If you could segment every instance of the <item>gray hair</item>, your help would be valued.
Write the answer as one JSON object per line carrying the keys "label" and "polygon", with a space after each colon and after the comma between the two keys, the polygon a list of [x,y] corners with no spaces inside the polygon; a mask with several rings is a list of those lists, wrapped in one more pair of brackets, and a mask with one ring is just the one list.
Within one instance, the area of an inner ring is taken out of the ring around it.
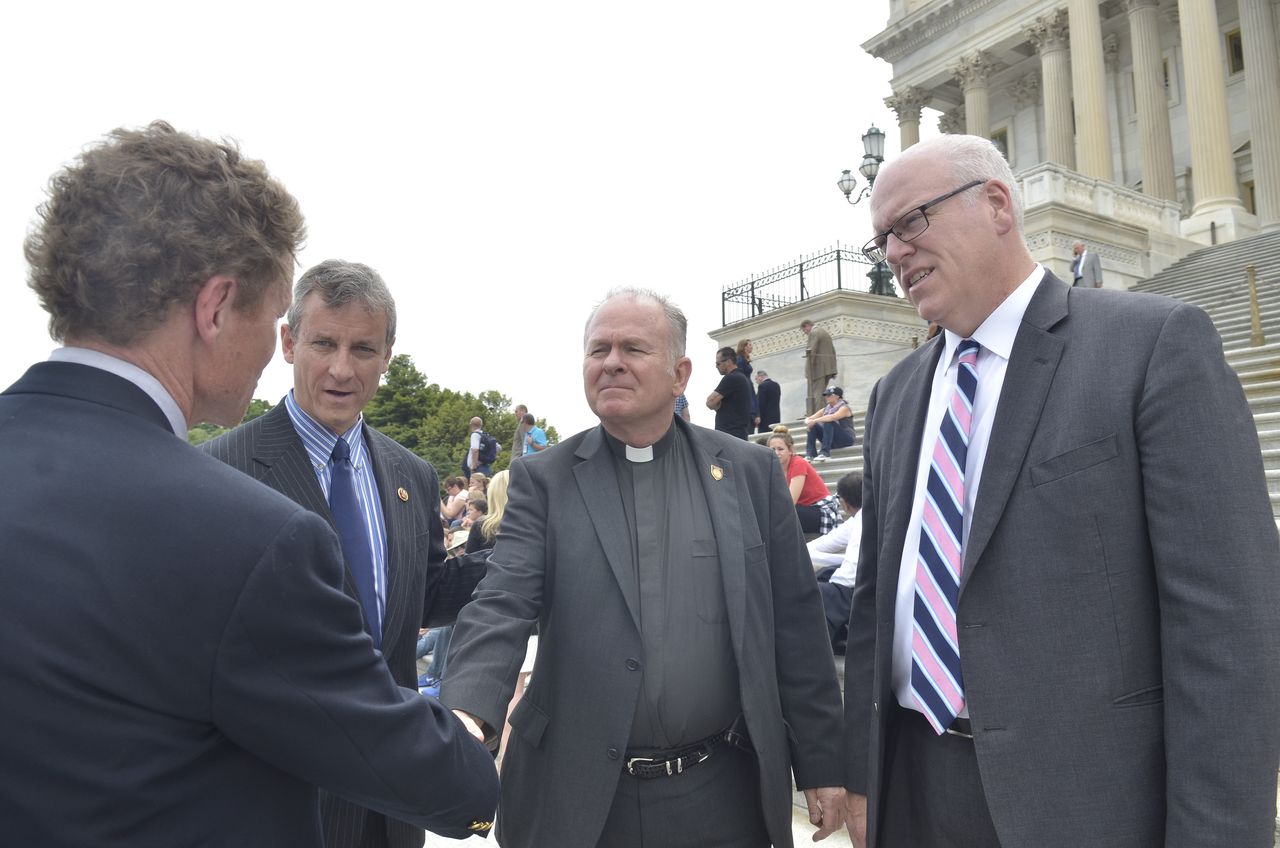
{"label": "gray hair", "polygon": [[318,292],[326,307],[339,308],[351,303],[360,303],[372,312],[382,311],[386,317],[386,342],[389,347],[394,342],[396,333],[396,312],[394,299],[380,275],[367,265],[334,259],[326,260],[306,271],[295,285],[294,298],[287,314],[287,322],[291,335],[297,337],[303,317],[303,303],[311,293]]}
{"label": "gray hair", "polygon": [[621,286],[610,290],[603,299],[592,309],[584,328],[583,344],[585,348],[589,331],[598,311],[606,304],[615,299],[623,299],[635,301],[647,301],[653,303],[661,308],[668,323],[669,343],[669,364],[673,369],[677,360],[685,355],[687,328],[687,320],[683,312],[667,297],[649,289],[630,286]]}
{"label": "gray hair", "polygon": [[[944,134],[912,146],[895,158],[882,165],[877,179],[882,178],[886,172],[909,166],[912,161],[922,156],[931,155],[944,162],[957,187],[968,182],[978,180],[995,180],[1004,184],[1010,192],[1013,214],[1017,231],[1022,234],[1024,223],[1024,207],[1021,193],[1007,160],[989,139],[977,136],[960,134]],[[969,191],[956,198],[967,206],[973,206],[981,201],[981,193]]]}

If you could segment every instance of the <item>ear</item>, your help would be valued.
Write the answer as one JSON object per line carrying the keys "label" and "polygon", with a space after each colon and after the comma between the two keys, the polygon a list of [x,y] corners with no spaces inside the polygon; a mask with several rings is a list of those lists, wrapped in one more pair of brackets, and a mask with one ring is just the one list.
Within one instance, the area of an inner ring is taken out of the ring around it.
{"label": "ear", "polygon": [[691,358],[685,357],[681,357],[676,361],[674,370],[676,378],[674,397],[684,392],[691,374],[692,366]]}
{"label": "ear", "polygon": [[286,321],[280,325],[281,347],[284,359],[287,363],[292,365],[294,362],[296,342]]}
{"label": "ear", "polygon": [[235,279],[229,275],[219,274],[208,279],[199,287],[195,300],[194,316],[197,335],[206,343],[212,343],[225,327],[238,290],[238,285]]}
{"label": "ear", "polygon": [[380,374],[384,374],[387,372],[389,365],[389,361],[393,354],[393,349],[395,340],[394,337],[387,346],[381,365]]}
{"label": "ear", "polygon": [[995,179],[988,181],[984,189],[986,202],[991,210],[993,220],[998,234],[1003,236],[1015,229],[1015,224],[1011,191],[1003,182]]}

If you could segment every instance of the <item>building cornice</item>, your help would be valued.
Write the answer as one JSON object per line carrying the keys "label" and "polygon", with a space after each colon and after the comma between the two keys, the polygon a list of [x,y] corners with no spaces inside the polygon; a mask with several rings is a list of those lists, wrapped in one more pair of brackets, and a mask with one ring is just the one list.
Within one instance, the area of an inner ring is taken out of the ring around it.
{"label": "building cornice", "polygon": [[960,23],[987,8],[998,4],[1001,0],[939,0],[909,14],[896,22],[890,22],[886,29],[861,45],[864,51],[876,57],[892,63],[954,30]]}

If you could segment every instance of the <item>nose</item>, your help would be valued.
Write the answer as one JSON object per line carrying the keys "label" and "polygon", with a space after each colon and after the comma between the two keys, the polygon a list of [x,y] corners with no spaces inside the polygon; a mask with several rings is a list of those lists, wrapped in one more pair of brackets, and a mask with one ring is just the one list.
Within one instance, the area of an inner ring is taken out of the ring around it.
{"label": "nose", "polygon": [[886,261],[891,267],[896,268],[901,262],[904,257],[914,250],[910,242],[904,241],[891,232],[886,237],[885,251]]}
{"label": "nose", "polygon": [[620,373],[625,368],[623,359],[617,346],[612,346],[602,362],[602,366],[605,372],[612,374]]}
{"label": "nose", "polygon": [[331,377],[336,381],[344,381],[350,378],[354,372],[352,365],[350,352],[344,349],[340,349],[329,359],[329,372]]}

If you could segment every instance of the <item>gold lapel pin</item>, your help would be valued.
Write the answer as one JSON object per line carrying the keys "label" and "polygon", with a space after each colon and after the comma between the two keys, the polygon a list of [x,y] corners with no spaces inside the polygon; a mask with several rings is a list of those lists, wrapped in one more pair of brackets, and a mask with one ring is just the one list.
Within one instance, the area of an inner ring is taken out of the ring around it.
{"label": "gold lapel pin", "polygon": [[724,472],[722,468],[714,464],[710,466],[710,473],[712,478],[717,481],[723,480]]}
{"label": "gold lapel pin", "polygon": [[402,502],[408,502],[409,498],[409,492],[403,487],[397,488],[397,494],[399,498]]}

